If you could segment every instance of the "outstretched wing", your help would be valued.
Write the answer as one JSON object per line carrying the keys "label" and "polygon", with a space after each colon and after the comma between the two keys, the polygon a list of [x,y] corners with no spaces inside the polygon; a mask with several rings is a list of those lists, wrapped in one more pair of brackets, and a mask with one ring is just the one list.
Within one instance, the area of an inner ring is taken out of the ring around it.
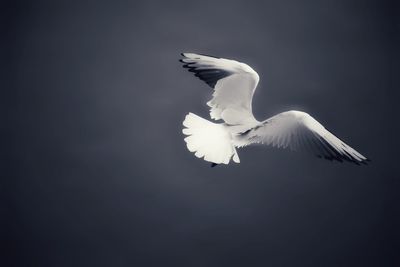
{"label": "outstretched wing", "polygon": [[366,163],[368,159],[339,139],[327,130],[316,120],[308,114],[300,111],[287,111],[279,114],[263,122],[257,126],[245,132],[239,137],[243,139],[243,145],[247,145],[253,143],[261,143],[281,148],[289,148],[292,150],[301,150],[310,152],[320,157],[332,160],[343,161],[349,161],[357,164],[362,163]]}
{"label": "outstretched wing", "polygon": [[194,72],[195,76],[207,83],[210,87],[214,88],[213,98],[206,104],[211,107],[210,112],[211,118],[217,120],[222,119],[228,124],[232,125],[245,124],[257,122],[253,115],[251,103],[254,92],[259,81],[259,76],[252,68],[245,64],[237,61],[190,53],[183,53],[184,58],[179,60],[184,63],[183,67],[188,68],[190,72]]}

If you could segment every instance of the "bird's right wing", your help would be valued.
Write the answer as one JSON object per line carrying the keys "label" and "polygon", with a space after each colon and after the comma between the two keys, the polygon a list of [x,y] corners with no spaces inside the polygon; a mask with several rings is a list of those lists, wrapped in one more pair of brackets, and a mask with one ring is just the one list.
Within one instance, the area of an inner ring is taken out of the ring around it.
{"label": "bird's right wing", "polygon": [[308,114],[300,111],[287,111],[274,116],[255,127],[241,134],[240,138],[245,141],[242,145],[247,145],[253,143],[261,143],[281,148],[290,148],[291,150],[306,151],[310,152],[320,157],[332,160],[342,161],[346,160],[357,164],[362,163],[366,163],[367,158],[346,144],[327,130],[316,120]]}
{"label": "bird's right wing", "polygon": [[183,67],[188,68],[190,72],[194,72],[195,76],[207,83],[210,87],[214,88],[213,98],[206,104],[211,107],[210,112],[211,118],[217,120],[222,119],[228,124],[233,125],[253,123],[257,123],[252,112],[252,98],[257,85],[259,81],[259,76],[252,68],[245,64],[234,60],[225,59],[191,53],[183,53],[184,58],[180,60],[184,64]]}

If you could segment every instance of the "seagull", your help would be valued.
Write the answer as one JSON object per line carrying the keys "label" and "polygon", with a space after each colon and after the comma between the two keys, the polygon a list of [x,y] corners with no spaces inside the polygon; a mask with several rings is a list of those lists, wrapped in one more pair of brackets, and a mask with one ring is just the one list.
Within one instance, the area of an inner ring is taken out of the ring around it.
{"label": "seagull", "polygon": [[259,75],[248,65],[237,61],[206,55],[191,53],[182,53],[180,61],[186,69],[214,89],[211,100],[207,104],[210,108],[210,117],[214,120],[222,120],[224,123],[216,123],[200,117],[192,113],[187,114],[183,122],[184,129],[182,131],[185,136],[184,140],[189,151],[194,153],[196,157],[212,163],[212,167],[221,164],[228,164],[231,160],[236,163],[241,163],[236,149],[258,143],[280,148],[287,148],[294,151],[303,151],[311,153],[320,158],[342,162],[346,161],[358,164],[370,161],[364,156],[335,136],[309,114],[301,111],[293,110],[280,113],[263,121],[258,121],[254,116],[252,110],[252,99],[259,80]]}

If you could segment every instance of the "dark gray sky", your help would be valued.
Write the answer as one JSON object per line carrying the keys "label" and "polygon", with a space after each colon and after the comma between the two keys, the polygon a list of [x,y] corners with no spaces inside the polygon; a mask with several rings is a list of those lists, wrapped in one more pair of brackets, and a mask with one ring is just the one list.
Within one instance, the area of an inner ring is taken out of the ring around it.
{"label": "dark gray sky", "polygon": [[[8,67],[4,69],[6,85],[11,89],[7,132],[12,135],[5,145],[11,151],[5,159],[7,175],[3,179],[2,238],[5,266],[332,266],[399,266],[397,242],[399,221],[398,141],[399,59],[399,13],[394,1],[229,1],[20,1],[4,7],[3,36],[8,49],[5,57]],[[286,110],[299,109],[308,112],[339,137],[373,161],[367,166],[335,163],[295,153],[258,146],[238,150],[242,163],[213,168],[187,151],[181,131],[183,118],[190,111],[208,119],[208,110],[205,103],[211,96],[211,89],[181,68],[178,60],[181,52],[197,52],[235,59],[248,63],[260,74],[261,79],[253,104],[255,115],[260,120]]]}

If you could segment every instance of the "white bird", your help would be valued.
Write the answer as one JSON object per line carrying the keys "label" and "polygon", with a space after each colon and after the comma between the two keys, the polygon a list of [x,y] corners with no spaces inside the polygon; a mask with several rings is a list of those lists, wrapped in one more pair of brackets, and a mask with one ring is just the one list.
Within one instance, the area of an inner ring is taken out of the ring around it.
{"label": "white bird", "polygon": [[257,121],[252,112],[252,99],[260,77],[249,65],[233,60],[191,53],[182,53],[182,65],[214,89],[212,98],[207,104],[210,108],[210,117],[215,120],[223,120],[223,123],[215,123],[202,118],[192,113],[188,113],[183,122],[183,134],[187,136],[185,140],[188,150],[195,153],[196,157],[203,158],[214,166],[218,164],[228,164],[231,159],[237,163],[241,163],[236,148],[243,147],[251,144],[258,143],[299,151],[308,151],[319,157],[331,160],[348,161],[358,164],[365,163],[368,159],[324,128],[320,123],[307,113],[293,110],[281,113],[263,121]]}

